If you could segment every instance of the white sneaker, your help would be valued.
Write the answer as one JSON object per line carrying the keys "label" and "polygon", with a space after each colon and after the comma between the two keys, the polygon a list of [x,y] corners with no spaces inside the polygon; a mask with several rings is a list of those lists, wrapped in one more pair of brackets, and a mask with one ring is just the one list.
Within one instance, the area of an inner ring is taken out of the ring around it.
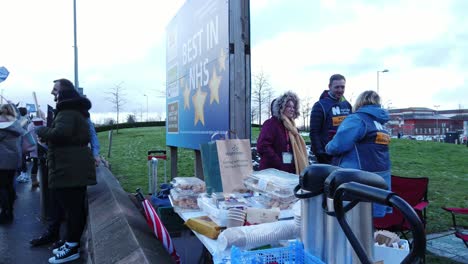
{"label": "white sneaker", "polygon": [[66,244],[62,245],[64,246],[57,248],[59,249],[64,248],[62,250],[58,250],[56,255],[48,259],[49,263],[64,263],[75,260],[79,258],[80,258],[79,247],[79,246],[74,247],[70,247]]}
{"label": "white sneaker", "polygon": [[52,255],[57,255],[58,253],[58,252],[62,251],[67,247],[65,242],[63,245],[57,248],[53,249],[52,253],[54,254]]}
{"label": "white sneaker", "polygon": [[29,181],[29,175],[26,173],[23,172],[20,174],[21,175],[17,177],[17,182],[21,183],[25,183]]}

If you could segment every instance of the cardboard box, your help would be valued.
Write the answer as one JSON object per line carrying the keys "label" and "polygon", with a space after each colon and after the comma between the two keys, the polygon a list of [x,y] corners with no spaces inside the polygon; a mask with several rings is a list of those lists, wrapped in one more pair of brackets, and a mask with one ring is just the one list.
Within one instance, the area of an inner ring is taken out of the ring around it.
{"label": "cardboard box", "polygon": [[399,243],[400,247],[404,248],[403,249],[384,246],[380,246],[376,245],[374,247],[374,260],[377,261],[381,261],[385,264],[401,263],[404,258],[409,254],[409,245],[407,240],[406,240],[401,239]]}

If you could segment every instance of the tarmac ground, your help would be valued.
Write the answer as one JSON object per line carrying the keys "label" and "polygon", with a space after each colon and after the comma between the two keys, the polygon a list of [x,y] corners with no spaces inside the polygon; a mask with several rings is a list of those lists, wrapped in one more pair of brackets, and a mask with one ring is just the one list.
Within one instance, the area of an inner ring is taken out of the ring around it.
{"label": "tarmac ground", "polygon": [[454,235],[454,231],[449,231],[441,233],[431,234],[427,236],[427,251],[439,256],[445,257],[457,262],[464,263],[468,263],[468,247],[466,247],[462,240],[458,238]]}
{"label": "tarmac ground", "polygon": [[[24,183],[16,183],[17,198],[14,205],[14,219],[13,223],[5,225],[0,225],[0,264],[11,264],[48,263],[48,259],[53,256],[52,251],[52,244],[36,247],[31,247],[29,241],[43,233],[46,229],[47,225],[45,221],[41,221],[40,198],[40,192],[39,188],[31,189],[31,181]],[[68,263],[73,264],[84,263],[83,259],[79,259]]]}

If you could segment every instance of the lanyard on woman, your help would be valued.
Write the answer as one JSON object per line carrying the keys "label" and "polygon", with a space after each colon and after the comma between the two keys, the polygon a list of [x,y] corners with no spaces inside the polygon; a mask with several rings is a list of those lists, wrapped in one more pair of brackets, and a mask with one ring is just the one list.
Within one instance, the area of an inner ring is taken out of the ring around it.
{"label": "lanyard on woman", "polygon": [[287,145],[286,148],[287,148],[287,152],[290,152],[290,143],[288,131],[285,127],[285,133]]}

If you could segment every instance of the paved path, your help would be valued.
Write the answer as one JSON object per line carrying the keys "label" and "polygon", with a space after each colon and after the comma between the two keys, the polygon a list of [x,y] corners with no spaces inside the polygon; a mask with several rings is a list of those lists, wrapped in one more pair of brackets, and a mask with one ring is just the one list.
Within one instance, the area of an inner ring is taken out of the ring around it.
{"label": "paved path", "polygon": [[[38,247],[30,247],[29,240],[34,237],[42,233],[46,229],[46,224],[40,221],[40,192],[38,188],[32,192],[30,182],[26,183],[17,183],[17,198],[15,202],[14,217],[14,223],[7,225],[0,225],[0,264],[20,264],[33,263],[35,264],[48,263],[48,259],[52,256],[50,245]],[[82,259],[68,263],[76,264],[83,263]]]}
{"label": "paved path", "polygon": [[436,255],[448,258],[455,261],[462,263],[468,263],[468,249],[463,242],[463,241],[455,236],[453,231],[449,231],[451,232],[447,232],[441,233],[428,235],[427,240],[428,238],[427,245],[427,250]]}

